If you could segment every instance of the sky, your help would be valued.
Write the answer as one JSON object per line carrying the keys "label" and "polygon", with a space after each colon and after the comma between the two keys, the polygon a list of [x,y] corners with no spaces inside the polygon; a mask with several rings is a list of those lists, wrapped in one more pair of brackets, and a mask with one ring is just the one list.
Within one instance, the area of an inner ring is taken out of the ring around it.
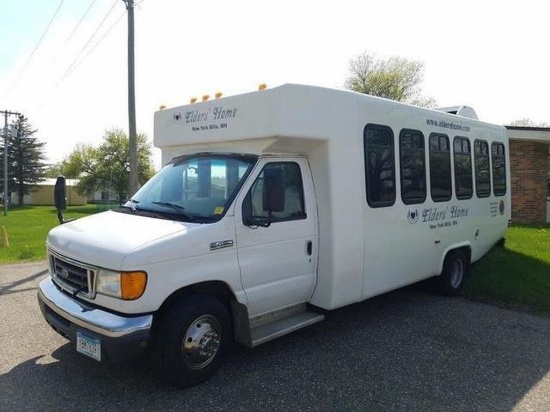
{"label": "sky", "polygon": [[[364,52],[373,53],[378,57],[398,56],[422,62],[424,67],[423,95],[435,98],[440,106],[468,105],[473,107],[481,120],[504,125],[523,118],[550,123],[550,59],[548,55],[548,20],[550,5],[546,0],[499,1],[462,0],[458,2],[391,0],[378,1],[334,0],[223,1],[135,0],[135,57],[137,130],[153,140],[153,115],[160,105],[177,106],[188,103],[191,97],[222,92],[227,96],[256,90],[261,82],[273,87],[286,83],[297,83],[343,89],[351,59]],[[114,128],[128,130],[127,19],[125,3],[121,0],[0,0],[0,109],[23,113],[37,132],[38,139],[44,142],[48,162],[55,163],[70,154],[78,143],[98,145],[107,130]],[[160,168],[160,150],[153,149],[155,167]]]}

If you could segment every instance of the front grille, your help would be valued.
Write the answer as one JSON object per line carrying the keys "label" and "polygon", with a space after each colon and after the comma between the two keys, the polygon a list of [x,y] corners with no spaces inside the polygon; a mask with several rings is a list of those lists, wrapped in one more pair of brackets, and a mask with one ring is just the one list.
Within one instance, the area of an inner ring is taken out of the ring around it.
{"label": "front grille", "polygon": [[97,269],[83,264],[49,251],[50,266],[53,280],[64,289],[74,294],[81,293],[89,297],[93,297],[95,281],[95,276]]}

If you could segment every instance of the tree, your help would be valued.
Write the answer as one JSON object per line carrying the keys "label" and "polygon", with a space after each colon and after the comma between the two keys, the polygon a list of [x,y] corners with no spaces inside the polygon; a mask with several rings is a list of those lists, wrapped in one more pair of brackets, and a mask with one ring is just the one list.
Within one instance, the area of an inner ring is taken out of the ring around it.
{"label": "tree", "polygon": [[[32,128],[27,119],[21,116],[17,121],[13,122],[13,128],[18,131],[8,138],[8,192],[15,192],[17,195],[17,202],[19,206],[23,206],[24,197],[37,189],[37,184],[45,180],[47,165],[45,162],[46,157],[44,151],[45,143],[39,141],[33,135],[38,131]],[[3,178],[4,175],[4,145],[1,145],[0,152],[0,171]],[[4,180],[2,177],[2,192],[5,193],[4,184]]]}
{"label": "tree", "polygon": [[71,154],[60,163],[51,167],[50,176],[55,173],[55,177],[61,174],[67,178],[76,179],[81,179],[76,189],[82,196],[93,192],[102,186],[102,183],[98,168],[98,164],[100,161],[100,155],[97,149],[90,145],[78,144]]}
{"label": "tree", "polygon": [[[80,195],[92,193],[98,190],[115,191],[120,202],[125,199],[129,181],[129,141],[127,136],[121,129],[111,129],[105,133],[102,143],[97,148],[90,145],[81,144],[77,145],[73,152],[59,164],[54,166],[53,171],[59,171],[68,178],[76,178],[80,180],[76,188]],[[154,173],[151,157],[151,147],[145,134],[137,134],[138,154],[138,184],[143,185]]]}
{"label": "tree", "polygon": [[549,124],[545,122],[536,122],[528,118],[524,118],[522,119],[516,120],[511,122],[509,126],[531,127],[550,127],[550,124]]}
{"label": "tree", "polygon": [[401,57],[393,56],[385,60],[376,57],[375,55],[364,52],[351,60],[349,66],[349,73],[344,86],[348,89],[362,93],[426,107],[432,107],[436,105],[436,101],[432,98],[421,96],[421,90],[419,85],[423,80],[423,75],[424,67],[423,63],[406,59]]}

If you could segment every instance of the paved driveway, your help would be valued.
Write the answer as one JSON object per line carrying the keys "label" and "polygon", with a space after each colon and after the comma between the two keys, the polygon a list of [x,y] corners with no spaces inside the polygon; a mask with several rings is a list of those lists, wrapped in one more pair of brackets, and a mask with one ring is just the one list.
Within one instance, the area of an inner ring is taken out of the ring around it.
{"label": "paved driveway", "polygon": [[42,319],[36,302],[36,285],[45,275],[45,263],[0,266],[0,411],[44,410],[61,411],[107,410],[270,411],[550,411],[550,320],[476,303],[460,298],[443,298],[418,287],[404,289],[329,313],[325,321],[252,350],[240,347],[233,350],[217,375],[202,386],[186,390],[178,390],[159,383],[152,373],[147,359],[112,365],[100,364],[76,354],[70,343],[56,334]]}

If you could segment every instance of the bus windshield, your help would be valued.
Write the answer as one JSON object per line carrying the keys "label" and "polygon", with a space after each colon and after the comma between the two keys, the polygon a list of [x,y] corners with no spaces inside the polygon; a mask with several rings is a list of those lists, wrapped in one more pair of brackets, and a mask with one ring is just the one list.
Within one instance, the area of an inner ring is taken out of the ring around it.
{"label": "bus windshield", "polygon": [[124,204],[120,211],[130,213],[138,213],[177,220],[205,223],[215,222],[222,217],[257,160],[257,156],[248,155],[220,154],[207,153],[180,157],[173,160],[144,185],[129,201]]}

